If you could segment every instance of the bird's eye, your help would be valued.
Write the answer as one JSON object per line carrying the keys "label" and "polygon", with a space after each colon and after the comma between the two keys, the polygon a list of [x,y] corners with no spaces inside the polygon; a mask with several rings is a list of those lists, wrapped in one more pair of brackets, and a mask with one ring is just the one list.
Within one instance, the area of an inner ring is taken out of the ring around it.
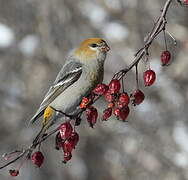
{"label": "bird's eye", "polygon": [[93,43],[94,44],[90,44],[90,47],[95,48],[98,46],[97,44]]}

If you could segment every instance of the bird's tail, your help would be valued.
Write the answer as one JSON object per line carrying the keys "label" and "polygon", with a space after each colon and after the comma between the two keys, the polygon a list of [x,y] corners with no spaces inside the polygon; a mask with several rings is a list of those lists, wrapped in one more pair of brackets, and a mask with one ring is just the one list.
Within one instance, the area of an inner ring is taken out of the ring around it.
{"label": "bird's tail", "polygon": [[43,116],[42,125],[41,129],[35,138],[33,142],[33,143],[37,143],[45,134],[48,129],[54,124],[59,117],[58,117],[56,113],[52,108],[48,106],[45,110],[41,111],[37,116],[36,115],[32,122],[36,122],[34,121],[37,120],[42,114]]}
{"label": "bird's tail", "polygon": [[[45,109],[42,109],[42,110],[39,109],[30,120],[29,123],[32,124],[44,114]],[[41,110],[39,111],[39,110]]]}

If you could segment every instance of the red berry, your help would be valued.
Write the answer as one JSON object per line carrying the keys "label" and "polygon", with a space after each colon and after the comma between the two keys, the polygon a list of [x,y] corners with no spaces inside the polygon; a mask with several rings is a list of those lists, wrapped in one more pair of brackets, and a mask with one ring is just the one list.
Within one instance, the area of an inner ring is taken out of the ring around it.
{"label": "red berry", "polygon": [[104,95],[108,90],[108,86],[104,84],[99,84],[93,89],[93,93],[97,95]]}
{"label": "red berry", "polygon": [[140,90],[138,89],[139,90],[135,90],[131,95],[131,99],[132,103],[134,106],[138,105],[142,103],[145,97],[144,93]]}
{"label": "red berry", "polygon": [[188,4],[188,0],[183,0],[183,3]]}
{"label": "red berry", "polygon": [[103,113],[103,121],[106,121],[112,114],[112,108],[108,108],[104,110]]}
{"label": "red berry", "polygon": [[113,94],[118,93],[121,87],[121,85],[119,81],[120,80],[114,79],[113,78],[109,84],[109,90],[111,94]]}
{"label": "red berry", "polygon": [[120,113],[120,109],[119,108],[115,108],[113,113],[114,113],[115,116],[119,117]]}
{"label": "red berry", "polygon": [[33,163],[34,164],[39,167],[43,164],[44,158],[43,154],[41,153],[43,152],[38,151],[34,153],[33,153],[31,157],[31,159]]}
{"label": "red berry", "polygon": [[72,157],[72,156],[71,152],[65,152],[64,155],[64,159],[63,163],[65,163],[69,161]]}
{"label": "red berry", "polygon": [[163,51],[161,54],[161,58],[162,66],[164,66],[168,64],[171,58],[171,55],[169,51]]}
{"label": "red berry", "polygon": [[14,177],[19,175],[19,170],[9,170],[9,174],[12,176],[14,176]]}
{"label": "red berry", "polygon": [[64,153],[69,152],[71,153],[74,147],[72,145],[67,139],[63,144],[63,149]]}
{"label": "red berry", "polygon": [[155,72],[152,70],[148,70],[143,73],[144,82],[145,86],[151,86],[154,82],[156,78]]}
{"label": "red berry", "polygon": [[59,127],[60,133],[62,139],[67,139],[71,134],[73,130],[72,125],[71,126],[70,122],[64,122],[66,123],[62,123]]}
{"label": "red berry", "polygon": [[120,109],[119,118],[120,120],[125,121],[128,116],[130,111],[128,106],[125,106]]}
{"label": "red berry", "polygon": [[116,99],[115,98],[113,94],[110,94],[112,93],[108,90],[104,95],[105,100],[108,102],[112,102]]}
{"label": "red berry", "polygon": [[96,123],[98,115],[97,109],[92,106],[91,106],[87,108],[86,111],[86,116],[88,123],[89,121],[90,127],[94,128],[93,127],[93,125]]}
{"label": "red berry", "polygon": [[78,133],[74,132],[72,132],[72,133],[69,139],[68,139],[64,142],[63,147],[64,152],[72,152],[72,151],[75,147],[77,144],[79,140],[79,136]]}
{"label": "red berry", "polygon": [[118,99],[118,103],[119,102],[124,106],[128,106],[130,100],[128,95],[125,91],[124,93],[121,93]]}
{"label": "red berry", "polygon": [[69,139],[68,140],[71,144],[74,149],[77,144],[79,140],[79,136],[77,132],[72,132],[72,133]]}
{"label": "red berry", "polygon": [[56,135],[55,142],[55,147],[58,151],[63,145],[62,139],[60,133],[59,131]]}

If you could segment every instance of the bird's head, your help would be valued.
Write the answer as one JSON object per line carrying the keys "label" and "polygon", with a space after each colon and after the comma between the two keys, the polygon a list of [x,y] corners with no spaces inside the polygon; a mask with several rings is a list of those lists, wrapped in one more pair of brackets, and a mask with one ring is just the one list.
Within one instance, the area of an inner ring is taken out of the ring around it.
{"label": "bird's head", "polygon": [[106,55],[106,54],[110,49],[106,42],[103,39],[99,38],[90,38],[85,40],[84,40],[77,49],[75,49],[74,55],[79,59],[82,61],[89,60],[99,59],[101,58],[105,59]]}

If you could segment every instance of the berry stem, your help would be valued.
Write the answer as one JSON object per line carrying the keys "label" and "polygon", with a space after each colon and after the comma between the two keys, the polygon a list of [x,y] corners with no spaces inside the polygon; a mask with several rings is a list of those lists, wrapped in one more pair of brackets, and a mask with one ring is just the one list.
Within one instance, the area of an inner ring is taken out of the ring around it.
{"label": "berry stem", "polygon": [[163,32],[165,44],[165,49],[167,52],[168,47],[167,49],[167,42],[166,37],[165,28],[164,26]]}
{"label": "berry stem", "polygon": [[177,44],[177,42],[173,35],[168,31],[166,30],[165,32],[168,34],[173,41],[174,46],[178,45]]}
{"label": "berry stem", "polygon": [[[136,89],[139,89],[139,85],[138,72],[138,62],[135,66],[136,70]],[[122,79],[123,79],[123,78],[122,77]]]}
{"label": "berry stem", "polygon": [[124,78],[122,78],[122,88],[123,94],[125,92],[124,85]]}

